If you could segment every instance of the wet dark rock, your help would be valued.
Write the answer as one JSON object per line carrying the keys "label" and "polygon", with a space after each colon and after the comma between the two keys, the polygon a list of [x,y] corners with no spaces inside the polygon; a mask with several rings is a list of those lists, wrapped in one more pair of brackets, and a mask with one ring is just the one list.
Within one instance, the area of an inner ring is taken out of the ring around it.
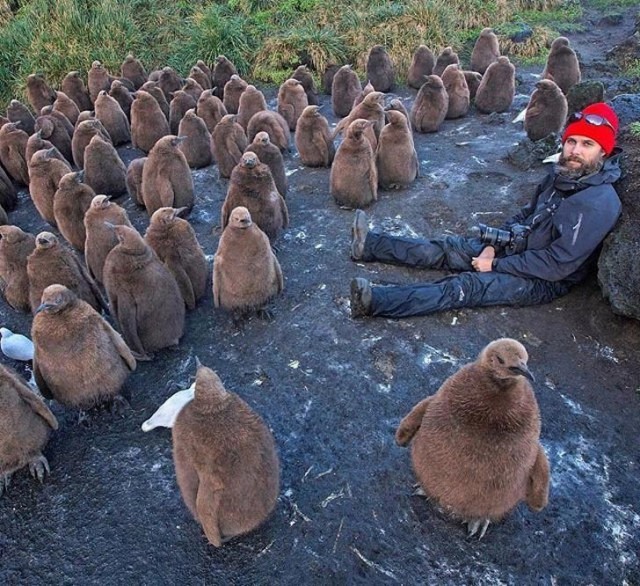
{"label": "wet dark rock", "polygon": [[640,94],[620,94],[608,102],[614,109],[618,116],[621,128],[622,128],[635,121],[640,121]]}
{"label": "wet dark rock", "polygon": [[598,21],[597,26],[616,26],[623,23],[624,16],[622,13],[616,12],[615,13],[611,13],[604,16]]}
{"label": "wet dark rock", "polygon": [[621,67],[624,68],[629,66],[636,60],[640,59],[640,33],[636,32],[622,42],[606,53],[606,59],[614,61]]}
{"label": "wet dark rock", "polygon": [[604,101],[604,84],[599,81],[589,80],[577,84],[572,87],[567,94],[568,110],[568,118],[574,113],[580,111],[589,105],[598,102]]}
{"label": "wet dark rock", "polygon": [[490,125],[500,125],[504,124],[508,121],[510,114],[504,113],[492,112],[484,118],[484,123]]}
{"label": "wet dark rock", "polygon": [[546,137],[535,142],[526,137],[508,152],[508,161],[519,169],[524,170],[530,169],[541,164],[543,159],[558,152],[560,143],[559,138],[556,134],[551,134]]}

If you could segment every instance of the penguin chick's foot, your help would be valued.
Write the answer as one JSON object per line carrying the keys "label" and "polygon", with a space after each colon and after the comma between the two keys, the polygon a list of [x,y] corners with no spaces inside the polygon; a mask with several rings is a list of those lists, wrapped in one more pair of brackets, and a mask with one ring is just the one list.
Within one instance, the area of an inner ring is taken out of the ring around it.
{"label": "penguin chick's foot", "polygon": [[0,475],[0,496],[1,496],[6,492],[8,492],[8,489],[11,483],[12,475],[12,473],[7,473]]}
{"label": "penguin chick's foot", "polygon": [[91,417],[88,411],[82,410],[81,409],[78,413],[78,419],[77,424],[87,428],[91,427]]}
{"label": "penguin chick's foot", "polygon": [[123,416],[126,410],[130,408],[130,405],[126,398],[120,395],[116,395],[110,403],[109,408],[111,414],[115,416]]}
{"label": "penguin chick's foot", "polygon": [[46,474],[50,474],[50,470],[49,466],[48,461],[44,455],[40,454],[29,462],[29,470],[32,477],[37,478],[40,483],[42,483],[46,475]]}
{"label": "penguin chick's foot", "polygon": [[484,518],[486,519],[475,519],[466,521],[468,527],[468,531],[467,536],[472,538],[480,530],[478,538],[479,540],[483,538],[490,523],[490,519]]}
{"label": "penguin chick's foot", "polygon": [[268,322],[272,322],[274,320],[274,316],[272,311],[266,308],[261,308],[257,310],[257,315],[260,320]]}
{"label": "penguin chick's foot", "polygon": [[142,354],[135,352],[132,351],[132,354],[137,361],[149,361],[153,360],[153,355],[147,354]]}

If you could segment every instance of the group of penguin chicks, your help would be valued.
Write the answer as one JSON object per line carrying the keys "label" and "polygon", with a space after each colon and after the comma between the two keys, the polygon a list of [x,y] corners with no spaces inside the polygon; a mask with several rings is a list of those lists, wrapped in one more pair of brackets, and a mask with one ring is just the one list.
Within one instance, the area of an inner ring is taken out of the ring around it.
{"label": "group of penguin chicks", "polygon": [[[411,131],[435,132],[445,118],[465,115],[472,98],[482,113],[508,110],[514,95],[514,67],[499,53],[496,34],[485,28],[474,47],[471,72],[464,72],[450,47],[436,58],[424,45],[416,51],[408,76],[408,84],[419,89],[409,114],[398,99],[384,109],[384,93],[394,86],[393,66],[384,48],[376,45],[369,54],[365,89],[349,66],[329,66],[322,81],[336,115],[344,117],[333,132],[320,112],[312,75],[303,65],[279,88],[277,113],[268,109],[263,93],[239,77],[232,63],[221,55],[212,71],[200,60],[185,81],[169,67],[148,74],[132,55],[122,65],[122,78],[112,78],[98,61],[89,70],[88,91],[77,71],[66,75],[60,92],[52,90],[41,76],[28,76],[27,96],[38,117],[14,99],[0,128],[0,159],[7,173],[0,174],[0,203],[11,210],[18,200],[11,180],[28,186],[37,211],[85,256],[86,266],[51,232],[29,235],[16,226],[0,225],[0,282],[3,295],[12,308],[33,311],[34,376],[42,395],[81,411],[107,401],[121,407],[120,390],[138,360],[150,360],[154,351],[177,344],[183,333],[185,308],[193,309],[206,290],[207,262],[191,225],[183,218],[195,203],[190,169],[217,163],[221,177],[231,178],[221,213],[222,234],[214,261],[213,292],[215,305],[232,310],[259,308],[283,288],[282,270],[270,246],[289,221],[283,158],[293,133],[303,165],[331,167],[331,193],[340,205],[362,208],[377,198],[377,189],[406,185],[415,179],[419,169]],[[539,440],[539,412],[530,384],[526,350],[516,340],[502,339],[489,344],[475,361],[448,379],[435,395],[422,401],[402,420],[395,437],[400,446],[412,441],[413,466],[425,493],[451,514],[468,522],[470,533],[483,535],[490,520],[500,520],[522,500],[538,511],[548,502],[549,467]],[[198,364],[195,386],[169,400],[146,425],[147,430],[161,424],[172,428],[177,479],[186,503],[214,546],[260,525],[274,508],[279,490],[279,464],[274,439],[259,415],[234,394],[227,391],[213,370]],[[0,493],[15,471],[27,465],[41,481],[49,466],[41,451],[58,422],[42,400],[8,368],[0,368]],[[544,74],[551,85],[576,83],[575,65],[567,65],[568,40],[555,40]],[[144,238],[131,226],[125,210],[109,199],[126,192],[152,216]],[[149,155],[133,160],[126,169],[114,147],[128,142]],[[535,118],[558,113],[533,107],[535,92],[529,106],[531,128],[540,125]],[[122,336],[98,312],[108,309]],[[345,137],[336,152],[332,140],[345,129]],[[96,282],[105,286],[107,304]],[[455,419],[455,430],[441,421]]]}

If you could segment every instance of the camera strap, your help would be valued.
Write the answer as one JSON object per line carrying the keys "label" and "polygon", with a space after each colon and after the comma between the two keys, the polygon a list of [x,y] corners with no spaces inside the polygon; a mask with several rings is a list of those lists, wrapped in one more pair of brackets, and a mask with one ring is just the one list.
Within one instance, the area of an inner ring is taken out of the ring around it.
{"label": "camera strap", "polygon": [[544,220],[549,217],[553,216],[560,204],[563,198],[561,197],[555,197],[558,195],[555,188],[546,200],[544,209],[534,215],[531,219],[531,221],[526,224],[529,228],[531,232],[536,227]]}

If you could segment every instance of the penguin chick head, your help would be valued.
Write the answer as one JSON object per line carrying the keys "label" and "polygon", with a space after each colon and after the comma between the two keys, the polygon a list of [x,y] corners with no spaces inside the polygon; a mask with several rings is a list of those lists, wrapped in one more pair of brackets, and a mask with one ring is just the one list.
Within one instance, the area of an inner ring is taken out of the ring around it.
{"label": "penguin chick head", "polygon": [[197,362],[197,371],[195,384],[194,403],[200,407],[214,407],[227,401],[230,397],[218,375],[211,369],[202,365],[198,360]]}
{"label": "penguin chick head", "polygon": [[549,79],[543,79],[538,81],[535,85],[536,89],[545,92],[552,92],[555,90],[559,90],[559,88],[555,82]]}
{"label": "penguin chick head", "polygon": [[36,248],[40,250],[47,249],[54,247],[58,242],[57,238],[54,234],[45,231],[40,233],[36,237]]}
{"label": "penguin chick head", "polygon": [[305,107],[301,115],[301,117],[316,117],[320,116],[319,110],[321,106],[315,105],[310,105]]}
{"label": "penguin chick head", "polygon": [[256,144],[266,145],[270,144],[270,138],[268,133],[264,131],[261,131],[256,134],[254,138],[253,143]]}
{"label": "penguin chick head", "polygon": [[233,209],[231,213],[229,221],[229,225],[234,229],[244,229],[249,228],[252,224],[252,219],[250,213],[246,207],[239,206]]}
{"label": "penguin chick head", "polygon": [[257,166],[260,162],[256,154],[252,152],[247,152],[242,155],[240,164],[244,167],[251,169]]}
{"label": "penguin chick head", "polygon": [[492,376],[497,379],[503,380],[514,379],[523,376],[532,382],[535,380],[527,365],[528,359],[528,354],[524,346],[519,342],[513,339],[506,338],[502,338],[492,342],[483,349],[478,360],[481,366],[489,370]]}
{"label": "penguin chick head", "polygon": [[359,139],[363,134],[367,127],[374,125],[374,121],[370,121],[363,119],[357,119],[350,123],[347,132],[347,137],[352,138]]}
{"label": "penguin chick head", "polygon": [[139,234],[135,229],[125,225],[112,225],[119,242],[125,249],[130,249],[138,248],[141,240],[142,240]]}
{"label": "penguin chick head", "polygon": [[58,313],[66,308],[73,303],[77,298],[73,292],[64,286],[59,284],[54,284],[45,288],[42,294],[41,303],[38,307],[35,312],[36,315],[41,312],[52,313]]}
{"label": "penguin chick head", "polygon": [[369,93],[364,97],[363,102],[366,106],[379,106],[384,107],[384,94],[381,92],[373,91]]}
{"label": "penguin chick head", "polygon": [[91,208],[98,209],[104,209],[108,208],[111,204],[109,200],[110,200],[110,196],[106,195],[96,195],[91,202]]}
{"label": "penguin chick head", "polygon": [[176,218],[186,211],[189,208],[185,207],[178,208],[166,207],[162,207],[155,211],[151,217],[150,223],[155,225],[158,224],[168,225],[174,223]]}
{"label": "penguin chick head", "polygon": [[431,88],[443,89],[444,85],[440,77],[436,75],[430,75],[426,77],[425,82],[426,85]]}
{"label": "penguin chick head", "polygon": [[399,126],[403,124],[403,121],[406,125],[406,117],[400,112],[396,110],[390,109],[385,112],[385,118],[389,124]]}
{"label": "penguin chick head", "polygon": [[0,228],[0,240],[9,244],[15,243],[23,239],[27,235],[19,227],[11,225],[2,225]]}

